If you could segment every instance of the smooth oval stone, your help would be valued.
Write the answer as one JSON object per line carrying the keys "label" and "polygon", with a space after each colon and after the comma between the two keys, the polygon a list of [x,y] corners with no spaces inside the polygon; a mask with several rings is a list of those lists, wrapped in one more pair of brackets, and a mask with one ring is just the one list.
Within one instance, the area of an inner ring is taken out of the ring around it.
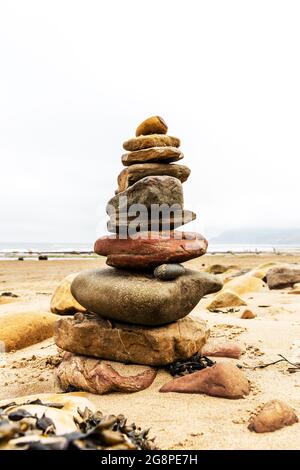
{"label": "smooth oval stone", "polygon": [[164,264],[155,268],[154,272],[154,276],[159,279],[164,280],[172,280],[177,278],[185,273],[185,267],[179,264]]}
{"label": "smooth oval stone", "polygon": [[117,235],[104,236],[98,239],[95,243],[94,250],[97,254],[108,257],[107,263],[115,267],[130,269],[138,269],[143,270],[152,268],[167,263],[180,263],[204,255],[208,245],[207,241],[202,235],[192,232],[170,231],[172,232],[142,232],[126,238],[121,238]]}
{"label": "smooth oval stone", "polygon": [[221,289],[222,283],[217,277],[200,271],[186,270],[185,274],[172,281],[162,281],[150,275],[109,268],[83,271],[75,278],[71,286],[71,291],[76,300],[89,311],[98,314],[103,317],[122,322],[145,325],[161,325],[175,321],[188,315],[204,295],[215,292]]}
{"label": "smooth oval stone", "polygon": [[123,148],[128,151],[135,151],[155,147],[180,147],[180,139],[168,135],[158,134],[153,134],[151,135],[141,136],[134,138],[128,140],[123,143]]}
{"label": "smooth oval stone", "polygon": [[137,127],[136,132],[136,136],[154,134],[166,134],[168,129],[168,127],[165,121],[159,116],[153,116],[145,120]]}
{"label": "smooth oval stone", "polygon": [[156,162],[169,163],[177,161],[183,159],[184,155],[178,148],[174,147],[153,147],[145,149],[130,152],[122,155],[122,162],[124,166],[129,166],[133,164],[152,162]]}

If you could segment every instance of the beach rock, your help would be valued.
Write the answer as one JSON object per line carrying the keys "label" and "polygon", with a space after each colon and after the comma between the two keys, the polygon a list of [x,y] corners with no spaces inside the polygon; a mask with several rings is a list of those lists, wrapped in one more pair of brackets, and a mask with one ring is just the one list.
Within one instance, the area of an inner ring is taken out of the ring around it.
{"label": "beach rock", "polygon": [[235,266],[231,266],[233,265],[226,266],[221,264],[215,264],[208,266],[205,270],[205,272],[218,275],[218,274],[222,274],[229,271],[235,269],[233,270],[239,269]]}
{"label": "beach rock", "polygon": [[55,334],[55,341],[58,347],[76,354],[91,356],[114,361],[154,366],[161,366],[189,358],[197,352],[201,350],[207,339],[209,332],[204,322],[190,316],[173,323],[163,326],[152,328],[113,322],[94,315],[80,314],[81,318],[69,317],[60,318],[56,325]]}
{"label": "beach rock", "polygon": [[[62,361],[57,370],[57,375],[61,388],[66,391],[73,387],[77,389],[100,395],[113,392],[131,393],[146,389],[151,385],[155,378],[157,373],[156,369],[148,369],[136,375],[127,375],[123,376],[118,373],[111,365],[106,363],[101,360],[73,354],[66,352]],[[129,372],[131,366],[127,366]]]}
{"label": "beach rock", "polygon": [[71,286],[71,291],[76,300],[89,311],[113,320],[143,325],[160,325],[175,321],[186,316],[197,304],[204,294],[218,291],[222,285],[219,280],[212,275],[192,270],[186,270],[185,274],[172,281],[162,281],[156,278],[151,274],[145,274],[108,268],[82,271],[74,280]]}
{"label": "beach rock", "polygon": [[85,308],[80,305],[72,295],[70,290],[71,284],[74,279],[78,273],[74,273],[65,277],[58,286],[55,291],[52,297],[50,305],[51,312],[56,314],[69,315],[79,311],[80,312],[84,312]]}
{"label": "beach rock", "polygon": [[14,294],[10,292],[4,292],[0,294],[0,305],[11,303],[18,301],[20,301],[20,297],[19,296]]}
{"label": "beach rock", "polygon": [[158,134],[166,134],[168,130],[168,127],[165,121],[159,116],[153,116],[149,118],[148,118],[141,123],[137,128],[135,133],[137,137],[141,135]]}
{"label": "beach rock", "polygon": [[270,289],[280,289],[293,286],[296,283],[300,282],[300,266],[286,266],[284,267],[275,267],[268,271],[267,276],[267,284]]}
{"label": "beach rock", "polygon": [[300,283],[295,283],[297,284],[294,284],[292,289],[287,293],[289,294],[294,294],[299,295],[300,293]]}
{"label": "beach rock", "polygon": [[247,294],[255,292],[263,292],[267,290],[267,286],[261,279],[246,274],[235,278],[231,280],[226,283],[226,290],[229,290],[239,295]]}
{"label": "beach rock", "polygon": [[230,363],[219,363],[197,372],[174,379],[163,386],[159,392],[201,393],[213,396],[234,399],[242,398],[250,393],[250,385],[248,380],[242,371],[234,365]]}
{"label": "beach rock", "polygon": [[245,319],[251,319],[256,318],[257,315],[251,310],[247,308],[243,310],[241,314],[240,318]]}
{"label": "beach rock", "polygon": [[138,233],[130,238],[122,239],[115,235],[105,236],[101,237],[95,243],[94,250],[98,255],[109,256],[107,261],[111,266],[129,269],[136,269],[143,270],[155,267],[167,263],[180,263],[201,256],[206,253],[207,245],[207,241],[202,235],[191,232],[174,232],[158,232]]}
{"label": "beach rock", "polygon": [[196,219],[196,215],[194,212],[187,210],[175,209],[165,206],[163,210],[159,210],[157,205],[157,210],[156,214],[153,214],[152,210],[146,208],[142,211],[136,210],[137,206],[132,206],[132,211],[135,215],[131,215],[127,213],[116,214],[116,215],[111,214],[110,219],[107,225],[108,231],[110,232],[122,234],[121,238],[134,238],[134,236],[140,232],[147,232],[168,231],[173,230]]}
{"label": "beach rock", "polygon": [[155,268],[154,272],[154,276],[159,279],[162,280],[172,280],[177,278],[185,273],[185,267],[179,264],[164,264]]}
{"label": "beach rock", "polygon": [[224,289],[217,294],[213,299],[206,307],[209,310],[216,310],[221,308],[234,307],[243,306],[247,305],[245,301],[235,293],[229,290],[227,290],[227,282],[226,287],[226,289]]}
{"label": "beach rock", "polygon": [[[21,409],[26,411],[32,415],[41,418],[44,414],[54,422],[57,435],[79,431],[74,421],[74,418],[79,419],[78,409],[83,411],[86,407],[94,412],[96,410],[92,402],[87,398],[89,394],[82,392],[76,392],[74,393],[40,393],[37,395],[30,395],[15,397],[0,401],[0,406],[6,406],[13,401],[14,403],[9,409],[10,413],[15,412]],[[63,408],[57,408],[49,406],[48,404],[60,404]],[[36,400],[40,400],[41,404],[28,404],[28,402],[32,402]]]}
{"label": "beach rock", "polygon": [[134,164],[122,170],[118,177],[118,189],[117,193],[125,191],[128,187],[132,185],[138,181],[148,176],[170,176],[174,177],[178,179],[183,183],[187,180],[190,174],[190,170],[187,166],[176,164],[152,163],[142,163],[140,164]]}
{"label": "beach rock", "polygon": [[293,424],[298,422],[298,418],[294,411],[290,406],[283,402],[278,400],[273,400],[268,402],[260,409],[256,415],[250,418],[250,422],[248,428],[252,431],[259,433],[272,432],[282,428]]}
{"label": "beach rock", "polygon": [[244,353],[244,349],[238,344],[234,342],[220,339],[216,338],[209,338],[207,342],[204,346],[202,350],[202,355],[206,356],[217,357],[226,357],[235,359],[239,359],[242,354]]}
{"label": "beach rock", "polygon": [[141,136],[130,139],[123,143],[123,148],[130,152],[149,148],[156,147],[180,147],[180,139],[168,135],[158,134],[151,134],[153,135]]}
{"label": "beach rock", "polygon": [[176,203],[177,209],[182,209],[183,205],[183,192],[181,182],[176,178],[168,176],[148,176],[136,182],[126,190],[118,194],[109,200],[106,209],[108,215],[119,213],[127,214],[131,206],[135,204],[143,204],[148,209],[150,209],[152,204],[167,204],[169,207]]}
{"label": "beach rock", "polygon": [[179,149],[175,147],[154,147],[127,153],[122,155],[122,162],[124,166],[128,166],[139,163],[156,162],[171,163],[183,159],[183,155]]}
{"label": "beach rock", "polygon": [[51,313],[39,311],[35,312],[9,313],[0,317],[0,346],[2,341],[2,343],[5,350],[7,352],[24,348],[31,345],[38,343],[52,336],[53,335],[54,327],[57,317]]}
{"label": "beach rock", "polygon": [[270,269],[279,264],[275,262],[270,262],[268,263],[264,263],[255,268],[251,270],[250,270],[248,274],[251,276],[256,277],[264,281],[266,281],[266,276]]}

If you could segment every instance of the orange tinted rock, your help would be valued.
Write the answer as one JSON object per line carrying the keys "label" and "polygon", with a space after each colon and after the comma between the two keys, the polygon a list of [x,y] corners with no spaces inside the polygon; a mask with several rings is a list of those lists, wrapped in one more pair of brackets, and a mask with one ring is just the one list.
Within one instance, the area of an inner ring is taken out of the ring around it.
{"label": "orange tinted rock", "polygon": [[154,147],[150,148],[134,151],[122,155],[122,162],[124,166],[129,166],[133,164],[140,164],[144,163],[153,162],[169,163],[177,161],[183,159],[183,154],[178,148],[174,147]]}
{"label": "orange tinted rock", "polygon": [[241,356],[243,352],[243,348],[238,344],[231,341],[222,340],[211,338],[210,337],[208,341],[205,345],[202,351],[203,356],[220,357],[227,357],[237,359]]}
{"label": "orange tinted rock", "polygon": [[[140,373],[135,375],[121,375],[110,365],[101,360],[79,355],[75,355],[69,352],[66,352],[62,361],[57,370],[57,375],[61,386],[63,390],[69,390],[71,387],[100,395],[112,392],[120,392],[131,393],[146,389],[151,385],[155,378],[157,373],[156,369],[147,369]],[[127,366],[129,372],[131,366]]]}
{"label": "orange tinted rock", "polygon": [[298,422],[298,418],[293,410],[290,406],[283,402],[278,400],[273,400],[266,403],[262,408],[255,416],[250,419],[249,429],[258,433],[271,432],[293,424]]}
{"label": "orange tinted rock", "polygon": [[250,393],[250,385],[248,380],[242,371],[234,365],[229,363],[225,363],[223,364],[216,364],[203,370],[174,379],[163,386],[159,392],[201,393],[213,396],[235,399],[244,397]]}
{"label": "orange tinted rock", "polygon": [[[178,232],[148,232],[138,233],[131,238],[121,239],[114,235],[101,237],[95,243],[94,250],[98,255],[109,256],[108,262],[116,267],[123,267],[140,269],[144,268],[155,267],[165,263],[180,263],[203,255],[206,251],[208,245],[206,240],[202,235],[191,232]],[[174,238],[180,234],[182,238]]]}
{"label": "orange tinted rock", "polygon": [[168,127],[165,121],[159,116],[152,116],[143,121],[137,128],[136,131],[136,136],[154,134],[166,134],[168,129]]}
{"label": "orange tinted rock", "polygon": [[155,147],[180,147],[180,139],[168,135],[158,134],[151,134],[153,135],[141,136],[130,139],[123,143],[123,148],[128,151],[135,151],[148,148]]}

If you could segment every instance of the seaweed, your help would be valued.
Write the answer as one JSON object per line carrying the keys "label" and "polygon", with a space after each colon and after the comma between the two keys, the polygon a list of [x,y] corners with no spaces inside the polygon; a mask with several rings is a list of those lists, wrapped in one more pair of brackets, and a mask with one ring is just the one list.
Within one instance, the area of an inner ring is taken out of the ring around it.
{"label": "seaweed", "polygon": [[188,359],[175,362],[171,364],[167,367],[167,371],[173,376],[181,376],[185,375],[201,370],[205,369],[206,367],[210,367],[214,365],[216,361],[213,361],[206,356],[202,356],[200,352],[198,352]]}

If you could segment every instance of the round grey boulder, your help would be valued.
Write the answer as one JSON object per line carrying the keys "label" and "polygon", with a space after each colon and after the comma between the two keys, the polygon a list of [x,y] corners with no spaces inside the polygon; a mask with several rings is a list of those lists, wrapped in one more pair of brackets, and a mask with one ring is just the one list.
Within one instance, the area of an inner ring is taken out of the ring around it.
{"label": "round grey boulder", "polygon": [[79,303],[89,311],[98,314],[102,317],[127,323],[146,325],[163,325],[177,320],[184,317],[190,313],[204,295],[219,291],[222,287],[222,282],[215,276],[200,271],[188,270],[174,281],[163,281],[151,275],[131,272],[112,268],[82,271],[73,281],[71,287],[72,294]]}

